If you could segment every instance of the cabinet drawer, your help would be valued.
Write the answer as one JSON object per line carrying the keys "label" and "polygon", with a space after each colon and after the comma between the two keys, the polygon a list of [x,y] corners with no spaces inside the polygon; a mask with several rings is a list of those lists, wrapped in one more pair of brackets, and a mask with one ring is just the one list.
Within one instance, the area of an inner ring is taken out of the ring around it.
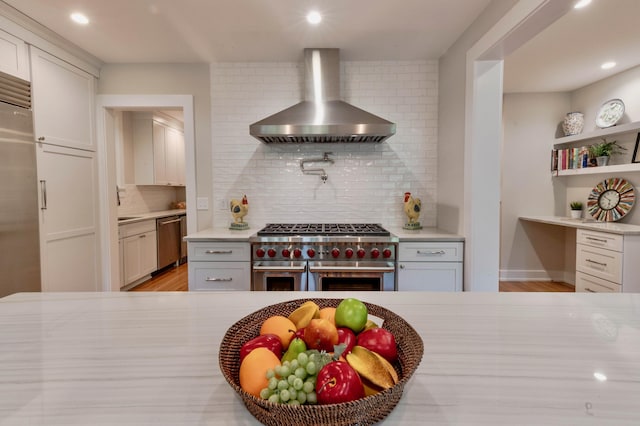
{"label": "cabinet drawer", "polygon": [[[189,262],[189,290],[194,291],[250,291],[250,263],[239,262],[234,265],[222,262],[193,263]],[[216,263],[220,263],[220,267],[217,267]]]}
{"label": "cabinet drawer", "polygon": [[463,274],[463,266],[461,262],[431,262],[427,263],[423,262],[408,262],[399,264],[398,277],[398,291],[426,291],[449,292],[462,291]]}
{"label": "cabinet drawer", "polygon": [[250,247],[249,243],[219,242],[188,242],[188,251],[189,261],[250,261]]}
{"label": "cabinet drawer", "polygon": [[582,229],[578,229],[576,237],[577,243],[621,252],[623,251],[623,236],[618,234],[613,234]]}
{"label": "cabinet drawer", "polygon": [[581,244],[577,244],[576,261],[576,270],[580,271],[599,278],[621,284],[622,260],[622,254],[615,251],[601,249]]}
{"label": "cabinet drawer", "polygon": [[122,238],[145,233],[147,232],[156,231],[156,221],[153,219],[143,221],[120,225],[119,226],[119,237]]}
{"label": "cabinet drawer", "polygon": [[575,291],[578,292],[621,292],[621,285],[617,284],[595,277],[589,275],[581,272],[576,272],[576,280]]}
{"label": "cabinet drawer", "polygon": [[463,242],[422,242],[420,243],[399,243],[398,256],[398,260],[402,262],[409,262],[413,261],[424,262],[460,262],[463,258]]}

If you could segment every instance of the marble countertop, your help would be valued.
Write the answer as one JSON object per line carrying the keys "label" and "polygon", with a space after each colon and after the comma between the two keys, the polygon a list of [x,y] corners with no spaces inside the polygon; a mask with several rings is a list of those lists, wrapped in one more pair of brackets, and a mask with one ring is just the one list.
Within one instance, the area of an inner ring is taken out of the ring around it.
{"label": "marble countertop", "polygon": [[[264,225],[253,226],[249,229],[244,231],[237,231],[226,228],[212,228],[190,234],[185,237],[185,241],[248,241],[250,237],[259,231]],[[418,230],[406,230],[399,227],[388,227],[384,227],[397,237],[400,242],[407,241],[464,241],[464,237],[435,228],[425,228]]]}
{"label": "marble countertop", "polygon": [[137,222],[145,220],[161,218],[161,217],[179,215],[186,215],[186,209],[175,209],[171,210],[168,210],[151,212],[147,212],[131,214],[118,215],[122,218],[128,218],[125,220],[119,220],[119,225]]}
{"label": "marble countertop", "polygon": [[[244,316],[270,304],[303,297],[344,297],[344,293],[222,292],[125,292],[121,293],[20,293],[0,299],[0,424],[7,425],[240,425],[258,424],[222,376],[218,364],[219,344],[227,328]],[[400,403],[381,424],[404,425],[482,424],[491,425],[638,425],[640,409],[636,396],[640,393],[640,294],[538,293],[380,293],[362,292],[349,295],[387,308],[400,315],[416,329],[424,341],[424,359],[406,386]]]}
{"label": "marble countertop", "polygon": [[567,217],[549,216],[521,216],[520,219],[523,220],[561,226],[583,229],[594,231],[599,231],[625,235],[640,235],[640,226],[615,222],[598,222],[593,220],[577,219],[572,219]]}

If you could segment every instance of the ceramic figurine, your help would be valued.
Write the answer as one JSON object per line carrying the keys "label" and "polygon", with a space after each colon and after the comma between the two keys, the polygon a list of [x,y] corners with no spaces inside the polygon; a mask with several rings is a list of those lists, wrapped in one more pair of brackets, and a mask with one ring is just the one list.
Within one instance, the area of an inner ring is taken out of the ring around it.
{"label": "ceramic figurine", "polygon": [[422,228],[418,220],[420,215],[421,207],[421,199],[412,197],[411,192],[405,192],[404,197],[404,212],[408,218],[408,222],[403,226],[404,229],[408,229],[413,230]]}
{"label": "ceramic figurine", "polygon": [[230,225],[230,229],[235,230],[242,230],[249,229],[248,223],[244,222],[244,218],[247,214],[249,209],[248,202],[246,195],[244,195],[242,200],[232,199],[230,202],[230,208],[231,214],[234,220]]}

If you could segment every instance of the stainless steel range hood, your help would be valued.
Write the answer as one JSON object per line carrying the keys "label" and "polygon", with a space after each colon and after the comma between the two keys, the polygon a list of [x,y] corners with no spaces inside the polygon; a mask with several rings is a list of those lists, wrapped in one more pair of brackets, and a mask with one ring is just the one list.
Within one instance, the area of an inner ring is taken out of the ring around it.
{"label": "stainless steel range hood", "polygon": [[352,142],[381,142],[395,134],[396,128],[395,124],[340,100],[340,74],[339,49],[317,49],[304,49],[305,67],[305,100],[295,105],[250,125],[250,134],[265,143],[329,143]]}

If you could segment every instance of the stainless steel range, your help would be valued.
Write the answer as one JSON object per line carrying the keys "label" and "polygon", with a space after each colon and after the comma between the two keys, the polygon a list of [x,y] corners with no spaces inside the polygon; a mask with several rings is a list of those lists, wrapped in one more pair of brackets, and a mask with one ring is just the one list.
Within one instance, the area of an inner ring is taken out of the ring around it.
{"label": "stainless steel range", "polygon": [[268,224],[250,239],[252,252],[252,289],[256,291],[349,291],[396,291],[396,256],[398,239],[379,224],[321,224]]}

